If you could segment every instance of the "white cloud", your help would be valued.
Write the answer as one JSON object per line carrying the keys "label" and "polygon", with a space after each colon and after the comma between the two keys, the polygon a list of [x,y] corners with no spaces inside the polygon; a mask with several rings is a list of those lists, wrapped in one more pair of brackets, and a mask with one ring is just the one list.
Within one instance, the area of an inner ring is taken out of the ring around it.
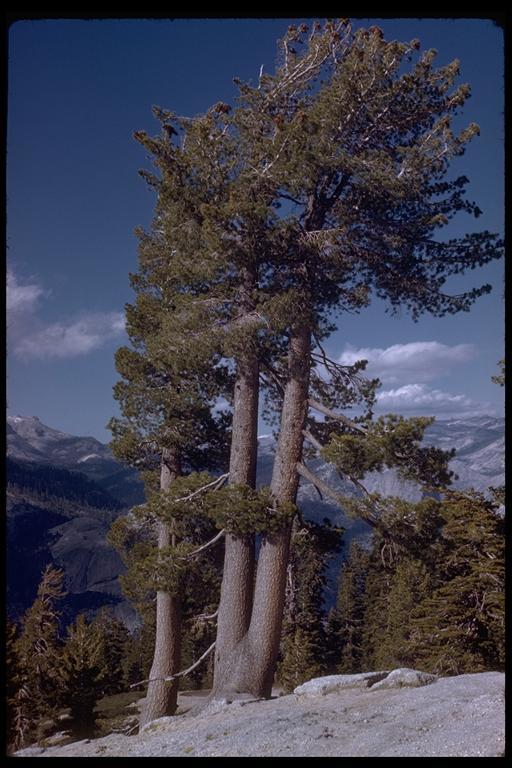
{"label": "white cloud", "polygon": [[99,348],[109,341],[121,336],[125,328],[123,312],[84,312],[77,316],[59,322],[47,323],[38,314],[41,298],[49,295],[49,292],[35,282],[25,284],[21,284],[13,272],[9,270],[7,276],[8,350],[21,359],[62,359],[82,356]]}
{"label": "white cloud", "polygon": [[118,337],[124,329],[124,319],[122,313],[112,312],[104,313],[98,312],[85,314],[79,319],[65,323],[61,322],[49,324],[36,330],[31,334],[19,339],[15,351],[16,355],[21,358],[69,358],[81,356],[101,347],[110,340]]}
{"label": "white cloud", "polygon": [[445,375],[449,369],[474,359],[477,353],[476,348],[471,344],[462,344],[451,346],[435,341],[401,343],[385,348],[364,348],[356,349],[348,346],[339,358],[339,362],[345,365],[353,364],[356,360],[365,359],[369,361],[366,372],[369,376],[380,378],[384,384],[390,384],[409,381],[420,382],[426,382]]}
{"label": "white cloud", "polygon": [[423,384],[416,383],[407,385],[394,389],[384,390],[378,393],[376,407],[380,412],[413,412],[417,414],[435,415],[441,413],[446,415],[461,414],[477,415],[481,412],[489,413],[489,404],[483,403],[477,403],[465,395],[461,394],[454,394],[431,388]]}
{"label": "white cloud", "polygon": [[41,297],[48,293],[40,286],[35,283],[23,285],[21,285],[12,270],[7,270],[6,303],[8,313],[25,314],[34,312]]}

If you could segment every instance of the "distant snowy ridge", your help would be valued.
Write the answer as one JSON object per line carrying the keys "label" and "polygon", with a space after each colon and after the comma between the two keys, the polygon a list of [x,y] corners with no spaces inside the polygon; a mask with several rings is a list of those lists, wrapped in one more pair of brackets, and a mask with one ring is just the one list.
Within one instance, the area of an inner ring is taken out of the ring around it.
{"label": "distant snowy ridge", "polygon": [[99,454],[95,453],[91,453],[93,454],[88,454],[78,459],[77,462],[78,463],[89,461],[90,459],[101,458]]}

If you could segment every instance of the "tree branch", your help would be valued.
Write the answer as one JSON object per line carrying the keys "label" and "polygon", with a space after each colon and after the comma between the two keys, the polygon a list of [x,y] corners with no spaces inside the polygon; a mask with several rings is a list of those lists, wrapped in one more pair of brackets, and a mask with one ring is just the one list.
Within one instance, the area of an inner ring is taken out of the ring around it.
{"label": "tree branch", "polygon": [[305,438],[315,447],[318,452],[322,450],[324,446],[320,442],[308,429],[304,429],[302,433]]}
{"label": "tree branch", "polygon": [[296,466],[298,474],[313,484],[323,495],[332,499],[339,504],[341,498],[339,494],[310,470],[300,461]]}
{"label": "tree branch", "polygon": [[283,383],[280,379],[278,374],[272,366],[266,361],[262,361],[261,364],[268,372],[277,387],[282,394],[284,391],[284,387]]}
{"label": "tree branch", "polygon": [[292,202],[297,205],[302,206],[304,205],[304,202],[299,200],[296,198],[288,194],[281,191],[279,193],[278,191],[278,196],[284,199],[286,199]]}
{"label": "tree branch", "polygon": [[188,668],[173,675],[162,677],[151,678],[139,681],[131,685],[130,684],[130,689],[141,685],[145,683],[149,683],[157,681],[171,681],[178,678],[183,677],[189,674],[200,665],[200,664],[213,650],[216,644],[214,641],[211,646],[205,651],[201,657]]}
{"label": "tree branch", "polygon": [[[310,431],[305,429],[303,432],[304,437],[320,452],[324,447],[317,438],[315,438]],[[346,475],[347,478],[362,491],[365,495],[370,496],[370,492],[366,488],[359,480],[349,475]]]}
{"label": "tree branch", "polygon": [[216,490],[222,486],[226,481],[229,476],[229,473],[225,473],[211,482],[205,485],[186,496],[175,499],[175,503],[180,502],[185,502],[189,501],[197,495],[208,489],[213,487],[213,490]]}
{"label": "tree branch", "polygon": [[226,532],[223,528],[216,536],[195,550],[180,558],[183,560],[187,560],[197,555],[213,546],[216,543],[224,536]]}
{"label": "tree branch", "polygon": [[363,427],[342,414],[332,411],[321,403],[313,399],[309,398],[308,403],[310,407],[322,413],[332,419],[339,421],[349,427],[364,434],[367,434],[367,430]]}
{"label": "tree branch", "polygon": [[[313,484],[321,495],[323,494],[328,497],[336,501],[339,506],[342,502],[342,496],[329,486],[304,465],[301,463],[297,465],[297,470],[299,474]],[[319,451],[323,448],[322,444],[307,430],[303,430],[304,437]],[[357,479],[347,474],[347,478],[367,496],[371,495],[364,485]],[[370,517],[363,517],[371,526],[375,526],[375,522]]]}
{"label": "tree branch", "polygon": [[217,609],[214,613],[210,614],[201,614],[195,617],[194,616],[193,622],[196,623],[204,621],[212,620],[216,618],[217,618],[219,610]]}

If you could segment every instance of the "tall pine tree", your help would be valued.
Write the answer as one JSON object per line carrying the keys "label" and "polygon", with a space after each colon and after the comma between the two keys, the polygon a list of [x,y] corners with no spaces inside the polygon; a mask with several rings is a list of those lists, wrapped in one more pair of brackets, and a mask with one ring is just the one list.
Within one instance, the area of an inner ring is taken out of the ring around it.
{"label": "tall pine tree", "polygon": [[[284,602],[292,517],[300,475],[312,478],[302,459],[304,437],[320,449],[327,436],[327,457],[358,485],[361,470],[395,465],[417,478],[441,485],[449,480],[445,454],[418,446],[428,421],[391,419],[371,422],[372,385],[357,375],[363,366],[343,368],[326,357],[322,344],[334,327],[334,314],[363,309],[373,294],[385,300],[392,311],[404,308],[416,318],[426,311],[436,316],[466,311],[489,285],[451,296],[443,291],[447,279],[500,256],[502,242],[488,231],[442,241],[438,231],[458,212],[479,216],[479,208],[465,197],[466,178],[446,179],[450,159],[464,153],[466,143],[479,132],[474,124],[456,136],[451,120],[470,94],[468,85],[456,86],[459,62],[435,69],[435,51],[418,54],[419,43],[386,42],[378,27],[354,32],[346,20],[290,28],[280,45],[281,61],[274,75],[262,75],[257,86],[240,83],[240,99],[235,110],[219,102],[204,117],[186,120],[159,110],[164,132],[158,140],[139,137],[154,156],[162,177],[160,225],[183,243],[171,261],[163,259],[157,282],[163,286],[177,278],[183,287],[179,299],[181,321],[189,324],[196,349],[210,348],[234,363],[235,377],[229,482],[250,488],[254,481],[259,371],[278,392],[280,427],[271,486],[272,505],[282,524],[264,531],[254,580],[254,527],[237,523],[228,528],[216,647],[215,696],[227,691],[248,691],[259,696],[269,696],[277,659]],[[362,420],[347,420],[338,409],[363,401],[369,408]],[[311,408],[328,414],[328,425],[312,421]],[[316,363],[331,375],[325,384]],[[197,333],[201,316],[206,333]]]}
{"label": "tall pine tree", "polygon": [[[152,507],[154,513],[149,520],[146,510],[140,509],[131,516],[135,526],[148,525],[157,544],[160,559],[178,564],[184,553],[179,551],[179,540],[189,533],[175,519],[158,513],[158,497],[169,490],[178,477],[193,470],[221,469],[226,460],[226,431],[229,422],[224,413],[212,411],[219,396],[224,391],[227,375],[218,353],[201,341],[201,311],[190,321],[188,309],[190,300],[201,302],[203,275],[190,269],[185,280],[178,265],[191,264],[196,253],[197,241],[194,235],[199,202],[199,187],[194,198],[190,186],[181,182],[181,173],[187,176],[186,157],[181,164],[179,153],[174,152],[168,138],[157,144],[138,134],[138,139],[155,149],[158,164],[162,171],[161,182],[149,177],[149,182],[159,187],[158,203],[151,232],[139,231],[139,272],[130,278],[137,297],[135,303],[127,307],[127,328],[132,346],[121,348],[116,355],[116,366],[123,379],[115,386],[115,397],[120,402],[123,417],[109,422],[113,435],[112,447],[116,456],[146,471],[148,498],[156,500]],[[156,624],[154,656],[141,723],[175,712],[178,682],[164,679],[180,670],[182,621],[182,584],[177,569],[170,581],[162,577],[162,565],[153,559],[153,583],[156,587]],[[173,209],[174,217],[166,215],[164,206],[170,197],[179,210]],[[152,545],[147,541],[147,557],[152,558]],[[184,214],[177,227],[176,214]],[[196,335],[195,343],[190,346],[190,337]],[[136,523],[137,513],[144,522]]]}

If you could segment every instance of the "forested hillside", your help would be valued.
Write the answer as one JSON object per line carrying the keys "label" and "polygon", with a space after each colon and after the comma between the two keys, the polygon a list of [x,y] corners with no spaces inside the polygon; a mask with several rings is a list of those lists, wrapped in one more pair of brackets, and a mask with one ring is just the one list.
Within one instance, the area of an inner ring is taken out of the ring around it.
{"label": "forested hillside", "polygon": [[95,612],[103,605],[112,605],[132,627],[137,618],[122,598],[118,578],[123,569],[119,555],[106,543],[106,536],[113,520],[125,510],[121,502],[83,474],[47,465],[16,461],[8,457],[6,461],[7,479],[7,607],[9,616],[18,621],[33,601],[44,569],[49,564],[64,568],[67,593],[63,611],[64,623],[71,620],[82,610]]}

